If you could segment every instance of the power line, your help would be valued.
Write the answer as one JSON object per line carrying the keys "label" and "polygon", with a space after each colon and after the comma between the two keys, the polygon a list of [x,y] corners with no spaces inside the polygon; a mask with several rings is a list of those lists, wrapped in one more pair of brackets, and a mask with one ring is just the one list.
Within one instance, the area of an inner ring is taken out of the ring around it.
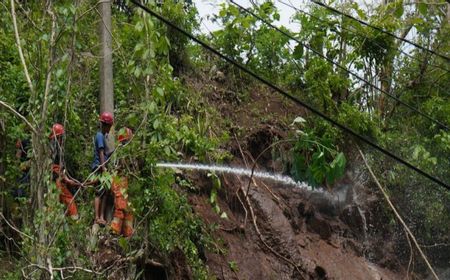
{"label": "power line", "polygon": [[[323,19],[310,13],[303,10],[294,6],[291,2],[292,1],[288,0],[289,4],[281,0],[278,0],[278,2],[297,11],[298,12],[305,14],[317,20],[327,24],[330,24],[331,22]],[[372,42],[377,46],[382,49],[387,48],[398,51],[408,57],[420,63],[422,63],[422,61],[418,58],[408,53],[400,48],[396,48],[392,46],[388,45],[387,47],[382,46],[375,41]],[[366,38],[368,38],[367,35],[363,34],[360,33],[355,30],[352,30],[342,25],[339,25],[342,29],[361,37]],[[429,62],[428,64],[434,68],[438,68],[444,71],[449,72],[450,72],[450,70],[447,69],[439,65],[434,64]],[[333,30],[332,29],[333,32],[338,33],[340,32]]]}
{"label": "power line", "polygon": [[450,191],[450,185],[431,175],[389,151],[379,146],[367,138],[357,133],[351,129],[332,119],[323,113],[280,88],[269,81],[250,70],[233,59],[223,54],[211,46],[175,24],[161,15],[157,13],[135,0],[129,0],[134,4],[149,14],[155,17],[167,25],[173,28],[183,34],[203,47],[244,72],[281,94],[295,103],[307,109],[342,130],[362,141],[384,154],[425,177]]}
{"label": "power line", "polygon": [[[331,22],[327,20],[321,18],[303,10],[296,7],[292,4],[291,0],[288,0],[289,3],[287,3],[282,0],[278,0],[278,2],[297,11],[297,12],[305,14],[312,18],[327,24],[330,24]],[[419,58],[412,55],[408,53],[400,48],[396,48],[391,46],[386,46],[390,49],[398,51],[411,59],[415,60],[419,63],[423,63]],[[365,38],[369,38],[364,34],[362,34],[356,31],[357,30],[352,30],[340,24],[340,28],[356,35]],[[450,73],[450,70],[447,69],[439,65],[429,62],[428,61],[428,65],[436,69],[440,69],[443,71]],[[374,41],[373,43],[377,46],[382,49],[387,48]],[[437,85],[439,89],[445,93],[448,89],[444,89],[441,85]],[[331,29],[330,30],[338,34],[342,35],[341,32]],[[396,73],[400,72],[397,69]]]}
{"label": "power line", "polygon": [[308,45],[300,41],[285,31],[280,29],[261,17],[257,15],[248,9],[235,2],[232,0],[229,1],[249,14],[263,22],[267,25],[288,37],[292,40],[296,41],[296,42],[332,64],[361,81],[365,83],[371,87],[388,96],[404,106],[426,118],[432,122],[433,122],[445,130],[450,130],[446,125],[430,116],[424,113],[418,109],[401,100],[397,97],[375,85],[366,79],[361,77],[347,68],[333,61],[333,60],[322,54]]}
{"label": "power line", "polygon": [[407,39],[403,38],[400,37],[394,34],[379,27],[372,25],[352,16],[338,10],[334,8],[316,0],[309,0],[312,1],[312,2],[333,12],[344,16],[355,21],[356,21],[361,24],[369,27],[376,30],[400,40],[416,47],[423,50],[440,57],[444,59],[445,60],[450,62],[450,57],[444,55],[436,52],[430,49],[424,47]]}

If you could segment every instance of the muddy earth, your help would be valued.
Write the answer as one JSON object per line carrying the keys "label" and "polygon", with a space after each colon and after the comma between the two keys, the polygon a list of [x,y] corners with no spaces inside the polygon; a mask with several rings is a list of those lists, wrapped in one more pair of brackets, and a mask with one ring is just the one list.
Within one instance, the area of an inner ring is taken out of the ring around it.
{"label": "muddy earth", "polygon": [[[185,175],[203,189],[203,193],[190,195],[190,201],[196,213],[209,225],[214,225],[214,238],[219,243],[217,252],[206,251],[206,263],[213,274],[219,279],[383,279],[405,279],[405,273],[398,263],[393,252],[386,251],[378,262],[371,262],[368,258],[371,244],[367,239],[367,223],[363,208],[354,200],[353,188],[346,185],[341,187],[344,194],[315,193],[273,182],[253,179],[249,187],[249,179],[232,175],[223,175],[219,203],[220,209],[226,213],[227,218],[222,218],[213,209],[208,199],[208,177],[191,172]],[[231,163],[235,166],[243,163],[237,160]],[[345,199],[340,201],[342,194]]]}

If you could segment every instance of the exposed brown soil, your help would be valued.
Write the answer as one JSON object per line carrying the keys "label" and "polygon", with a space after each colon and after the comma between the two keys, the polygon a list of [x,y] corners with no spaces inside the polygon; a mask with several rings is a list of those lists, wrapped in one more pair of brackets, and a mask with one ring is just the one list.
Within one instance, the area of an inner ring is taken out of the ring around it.
{"label": "exposed brown soil", "polygon": [[[196,213],[203,218],[206,224],[215,224],[217,228],[213,234],[219,250],[223,247],[222,252],[206,252],[206,262],[213,274],[219,279],[402,279],[404,274],[391,271],[378,265],[370,263],[364,256],[364,244],[357,234],[361,230],[361,218],[344,211],[352,222],[348,225],[339,219],[319,212],[308,200],[308,194],[301,190],[257,180],[251,186],[249,197],[261,236],[257,231],[250,214],[245,218],[245,209],[237,198],[238,189],[247,187],[247,179],[239,178],[233,175],[222,176],[223,188],[220,203],[221,210],[227,213],[228,219],[221,218],[210,206],[207,194],[192,194],[190,200]],[[191,180],[198,180],[199,176],[192,176]],[[244,195],[239,191],[242,201]],[[250,211],[246,204],[245,208]]]}
{"label": "exposed brown soil", "polygon": [[[221,175],[222,187],[219,197],[219,207],[226,213],[228,218],[222,218],[213,209],[209,201],[209,191],[212,186],[208,178],[197,172],[184,173],[202,192],[189,195],[194,211],[209,225],[216,225],[212,236],[217,242],[216,250],[205,251],[207,265],[213,275],[219,279],[395,279],[403,279],[406,273],[399,263],[387,242],[368,242],[366,219],[363,207],[353,200],[354,193],[362,189],[355,186],[351,171],[335,188],[335,197],[342,196],[341,201],[336,202],[332,194],[326,195],[308,193],[300,189],[273,183],[269,181],[254,180],[248,193],[248,204],[245,199],[249,178],[232,175]],[[226,147],[235,157],[228,165],[243,167],[250,165],[259,156],[257,163],[259,169],[282,172],[284,168],[272,160],[271,149],[261,153],[275,141],[286,138],[289,132],[289,124],[297,116],[304,116],[307,112],[287,102],[263,86],[245,89],[248,93],[244,98],[239,95],[240,91],[225,83],[221,73],[218,78],[213,75],[205,84],[204,79],[188,79],[187,83],[195,90],[202,92],[208,102],[214,104],[221,119],[230,120],[231,124],[225,124],[232,138]],[[363,191],[360,195],[370,199],[371,194]],[[372,260],[377,263],[370,263],[368,254]],[[377,217],[371,217],[372,224]],[[250,211],[254,211],[254,221]],[[377,255],[376,251],[384,252]]]}

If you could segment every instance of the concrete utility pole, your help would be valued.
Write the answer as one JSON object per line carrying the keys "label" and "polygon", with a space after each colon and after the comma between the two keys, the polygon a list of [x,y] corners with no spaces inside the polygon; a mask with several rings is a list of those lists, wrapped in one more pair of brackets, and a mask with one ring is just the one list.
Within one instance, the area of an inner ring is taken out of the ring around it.
{"label": "concrete utility pole", "polygon": [[[100,113],[107,111],[114,114],[114,100],[113,77],[112,50],[112,35],[111,4],[112,0],[104,0],[99,3],[99,8],[101,16],[100,25],[100,44],[101,42],[100,56]],[[114,127],[110,130],[109,137],[106,138],[108,149],[105,153],[111,153],[114,149]]]}
{"label": "concrete utility pole", "polygon": [[[113,77],[112,50],[112,30],[111,7],[112,0],[103,0],[99,2],[99,9],[101,17],[99,31],[100,29],[100,44],[101,42],[100,56],[100,113],[105,112],[105,111],[114,114],[114,100]],[[114,126],[113,126],[106,138],[107,150],[104,151],[108,154],[112,153],[114,149]],[[105,217],[109,222],[112,218],[113,208],[110,206],[114,204],[110,202],[106,204],[105,213]],[[97,228],[92,231],[96,232]],[[93,239],[92,242],[96,242]]]}
{"label": "concrete utility pole", "polygon": [[112,50],[112,38],[111,9],[111,0],[104,0],[99,3],[99,8],[101,16],[100,25],[100,44],[101,42],[100,56],[100,112],[104,112],[107,111],[113,113],[114,107],[113,80]]}

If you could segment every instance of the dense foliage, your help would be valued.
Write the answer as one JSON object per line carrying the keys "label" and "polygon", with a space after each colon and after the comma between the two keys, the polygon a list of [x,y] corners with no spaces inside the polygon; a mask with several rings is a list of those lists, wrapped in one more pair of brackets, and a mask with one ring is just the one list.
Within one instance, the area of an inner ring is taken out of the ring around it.
{"label": "dense foliage", "polygon": [[[67,132],[64,140],[65,162],[73,177],[83,180],[89,177],[92,155],[92,138],[98,128],[98,41],[96,30],[100,23],[96,6],[89,1],[16,1],[15,9],[20,46],[24,55],[23,63],[19,55],[10,2],[0,5],[0,101],[9,105],[30,122],[30,126],[4,106],[0,104],[0,184],[2,212],[6,219],[14,220],[22,233],[3,228],[3,234],[20,241],[5,241],[4,250],[18,260],[17,266],[32,277],[47,272],[34,269],[51,264],[55,267],[91,266],[89,257],[96,249],[83,236],[89,235],[88,228],[91,223],[93,192],[89,188],[80,191],[80,222],[69,224],[63,216],[63,207],[58,201],[58,191],[50,178],[49,129],[54,121],[64,124]],[[135,138],[128,146],[117,150],[117,157],[126,159],[129,164],[126,172],[130,180],[129,194],[139,226],[135,238],[119,242],[127,255],[134,256],[141,247],[165,257],[180,249],[186,257],[196,280],[210,277],[198,250],[210,244],[207,227],[194,215],[183,189],[177,191],[171,186],[189,187],[189,182],[178,185],[173,172],[154,168],[157,161],[176,161],[189,158],[214,162],[226,157],[218,147],[228,139],[226,127],[213,127],[225,124],[216,109],[207,105],[201,93],[194,90],[183,77],[213,68],[224,72],[231,85],[239,84],[244,93],[257,83],[222,61],[214,60],[180,34],[123,1],[116,1],[113,11],[114,86],[117,126],[129,126],[135,131]],[[328,115],[447,183],[450,176],[450,133],[352,76],[233,5],[223,3],[214,19],[222,27],[203,37],[225,54],[286,89]],[[450,125],[450,104],[448,87],[450,78],[448,61],[368,27],[309,3],[292,17],[292,21],[300,26],[299,31],[280,27],[311,48],[446,125]],[[423,244],[447,239],[450,231],[450,193],[437,185],[373,151],[366,149],[382,181]],[[295,179],[308,181],[316,187],[325,186],[332,188],[333,183],[344,175],[346,164],[358,143],[317,117],[306,114],[294,120],[291,137],[294,144],[289,152],[289,172]],[[331,4],[343,11],[442,54],[449,54],[450,30],[445,2],[408,4],[398,1],[389,1],[366,11],[355,3]],[[188,31],[200,33],[196,6],[189,1],[164,1],[160,4],[148,4]],[[14,157],[16,139],[31,139],[31,185],[26,198],[14,199],[11,195],[17,187],[20,163]],[[272,1],[260,1],[250,10],[276,25],[281,15]],[[221,182],[211,173],[214,186],[210,200],[213,207],[220,213],[216,197]],[[15,280],[23,272],[18,269],[8,275]],[[78,279],[89,276],[89,272],[79,272]]]}

